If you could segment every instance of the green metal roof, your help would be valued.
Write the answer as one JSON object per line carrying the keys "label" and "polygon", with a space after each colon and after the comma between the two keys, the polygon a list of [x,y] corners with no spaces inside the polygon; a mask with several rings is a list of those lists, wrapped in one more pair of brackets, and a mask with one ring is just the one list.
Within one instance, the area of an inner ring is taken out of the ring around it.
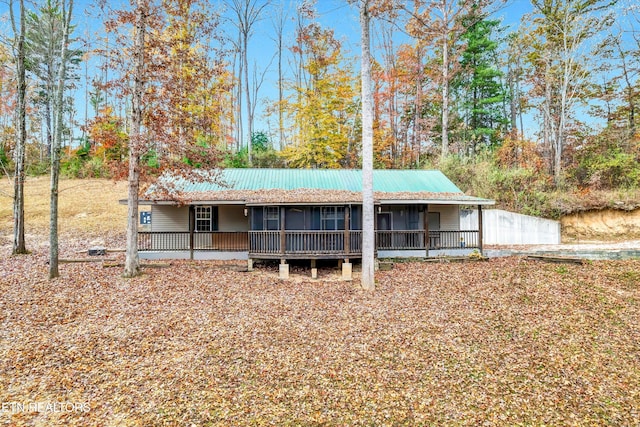
{"label": "green metal roof", "polygon": [[[228,190],[251,190],[255,191],[275,189],[284,190],[304,189],[335,190],[362,192],[362,171],[353,169],[252,169],[222,169],[219,176],[215,181],[191,182],[180,180],[174,182],[183,192],[202,192]],[[433,170],[374,170],[374,191],[390,193],[403,192],[457,193],[463,192],[441,172]]]}
{"label": "green metal roof", "polygon": [[[223,169],[206,172],[201,170],[201,179],[188,180],[183,177],[163,176],[158,183],[147,191],[146,196],[151,203],[198,203],[215,201],[225,203],[248,204],[294,204],[355,203],[362,201],[362,171],[353,169]],[[426,203],[447,204],[472,204],[493,205],[494,201],[466,195],[441,172],[433,170],[374,170],[374,198],[381,204],[409,203],[422,204]]]}

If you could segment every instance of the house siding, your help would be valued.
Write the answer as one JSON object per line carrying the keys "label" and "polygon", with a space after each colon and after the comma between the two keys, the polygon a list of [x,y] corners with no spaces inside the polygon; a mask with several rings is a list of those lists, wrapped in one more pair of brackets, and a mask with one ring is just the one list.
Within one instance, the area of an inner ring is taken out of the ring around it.
{"label": "house siding", "polygon": [[218,230],[226,232],[235,231],[249,231],[249,223],[248,219],[244,214],[244,206],[240,205],[220,205],[218,208]]}
{"label": "house siding", "polygon": [[[158,232],[165,231],[180,231],[185,232],[189,231],[188,221],[189,217],[187,206],[180,207],[172,206],[155,205],[151,207],[153,212],[152,221],[152,231]],[[243,206],[236,206],[232,205],[226,206],[222,205],[218,207],[219,227],[219,231],[245,231],[249,230],[249,223],[247,217],[244,216]],[[460,230],[460,215],[458,205],[429,205],[429,212],[435,212],[440,213],[440,229],[444,231],[455,230]],[[394,207],[390,209],[393,215],[393,229],[400,230],[406,229],[407,225],[404,218],[406,211],[400,214],[401,207]],[[423,213],[419,213],[418,229],[423,229]],[[309,214],[305,222],[309,222]]]}
{"label": "house siding", "polygon": [[156,232],[189,232],[189,208],[186,206],[181,207],[160,205],[154,205],[152,208],[152,218],[151,231]]}
{"label": "house siding", "polygon": [[455,231],[460,229],[460,222],[459,207],[456,205],[429,205],[429,212],[436,212],[440,213],[440,231]]}

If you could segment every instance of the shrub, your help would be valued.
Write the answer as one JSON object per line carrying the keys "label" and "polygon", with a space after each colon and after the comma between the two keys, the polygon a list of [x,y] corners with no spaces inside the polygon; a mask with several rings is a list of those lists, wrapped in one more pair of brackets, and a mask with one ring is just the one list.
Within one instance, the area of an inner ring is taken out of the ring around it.
{"label": "shrub", "polygon": [[98,157],[91,157],[83,164],[78,177],[81,178],[108,178],[110,175],[109,171],[102,159]]}
{"label": "shrub", "polygon": [[25,171],[27,175],[32,176],[40,176],[48,173],[50,169],[50,164],[48,160],[40,161],[36,161],[27,163]]}
{"label": "shrub", "polygon": [[68,178],[77,178],[80,176],[80,172],[82,168],[84,163],[84,159],[74,156],[69,159],[61,162],[61,167],[60,171],[62,176]]}

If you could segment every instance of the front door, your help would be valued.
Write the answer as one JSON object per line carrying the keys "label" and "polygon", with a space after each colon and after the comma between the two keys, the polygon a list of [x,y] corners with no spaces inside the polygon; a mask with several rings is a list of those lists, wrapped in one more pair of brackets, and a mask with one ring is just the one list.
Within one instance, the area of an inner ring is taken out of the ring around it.
{"label": "front door", "polygon": [[440,247],[440,212],[429,212],[428,215],[429,242],[429,249],[436,249]]}
{"label": "front door", "polygon": [[386,231],[391,230],[391,216],[390,212],[384,212],[382,213],[378,213],[377,216],[377,229],[382,231]]}
{"label": "front door", "polygon": [[301,208],[288,208],[286,212],[285,226],[287,230],[305,230],[305,211]]}

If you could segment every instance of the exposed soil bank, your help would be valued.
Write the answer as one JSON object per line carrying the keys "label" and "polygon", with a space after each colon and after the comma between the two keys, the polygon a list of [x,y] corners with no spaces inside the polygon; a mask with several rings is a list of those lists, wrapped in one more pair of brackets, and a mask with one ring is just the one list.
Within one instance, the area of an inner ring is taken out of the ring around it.
{"label": "exposed soil bank", "polygon": [[629,211],[606,209],[605,210],[582,212],[565,216],[561,219],[562,229],[562,238],[563,242],[572,242],[590,240],[598,240],[602,241],[615,240],[628,240],[640,238],[640,209]]}

